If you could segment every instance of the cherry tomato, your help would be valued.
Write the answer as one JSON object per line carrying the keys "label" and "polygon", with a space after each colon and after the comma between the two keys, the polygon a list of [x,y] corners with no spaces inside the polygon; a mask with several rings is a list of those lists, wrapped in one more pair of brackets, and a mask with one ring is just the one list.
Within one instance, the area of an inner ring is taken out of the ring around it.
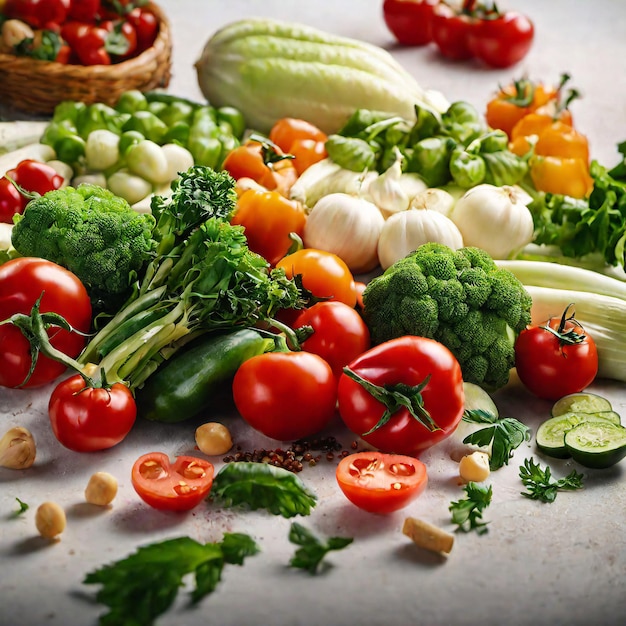
{"label": "cherry tomato", "polygon": [[530,327],[521,332],[515,344],[515,362],[517,373],[522,383],[535,395],[543,399],[556,400],[566,395],[582,391],[594,381],[598,370],[598,357],[596,345],[593,339],[576,320],[574,315],[569,315],[569,306],[560,317],[552,317],[542,324]]}
{"label": "cherry tomato", "polygon": [[428,483],[427,467],[420,461],[409,456],[368,451],[355,453],[344,457],[339,463],[336,470],[336,479],[344,495],[356,506],[371,513],[388,514],[405,507],[423,493]]}
{"label": "cherry tomato", "polygon": [[101,0],[71,0],[67,17],[70,19],[85,22],[96,22],[99,18],[99,13],[101,6]]}
{"label": "cherry tomato", "polygon": [[13,224],[13,215],[22,213],[24,209],[23,196],[8,178],[4,177],[0,179],[0,222]]}
{"label": "cherry tomato", "polygon": [[467,32],[467,44],[473,55],[491,67],[498,68],[504,68],[509,67],[517,63],[526,56],[532,44],[534,36],[534,27],[532,21],[524,15],[514,11],[507,11],[492,18],[478,19],[472,24],[472,28]]}
{"label": "cherry tomato", "polygon": [[254,189],[249,189],[238,198],[236,212],[231,221],[233,225],[243,225],[250,249],[263,257],[273,266],[286,255],[293,243],[290,234],[294,233],[302,237],[306,220],[306,215],[301,204],[285,197],[276,191],[261,191]]}
{"label": "cherry tomato", "polygon": [[1,13],[8,18],[14,18],[19,19],[27,23],[35,29],[44,29],[48,24],[52,23],[61,24],[66,20],[70,5],[70,0],[6,0]]}
{"label": "cherry tomato", "polygon": [[117,22],[112,23],[112,27],[105,43],[105,50],[110,54],[115,56],[118,61],[132,57],[137,51],[137,35],[135,27],[128,21],[122,20]]}
{"label": "cherry tomato", "polygon": [[[16,167],[6,172],[6,176],[26,191],[43,195],[49,191],[58,189],[64,184],[64,178],[51,166],[46,163],[41,162],[31,159],[25,159],[18,163]],[[22,209],[20,213],[24,210],[30,199],[26,196],[20,194]]]}
{"label": "cherry tomato", "polygon": [[297,172],[290,158],[285,155],[277,146],[265,145],[257,141],[248,141],[248,142],[231,150],[223,161],[222,169],[226,171],[236,180],[243,178],[250,178],[269,190],[275,190],[284,195],[288,195],[289,190],[298,176]]}
{"label": "cherry tomato", "polygon": [[142,500],[152,507],[160,510],[175,511],[187,511],[192,509],[208,496],[213,483],[214,473],[214,466],[206,460],[189,456],[178,456],[173,464],[165,453],[157,452],[152,452],[143,455],[136,460],[132,467],[131,476],[132,485]]}
{"label": "cherry tomato", "polygon": [[291,153],[291,148],[297,140],[309,139],[318,142],[325,142],[328,136],[316,126],[304,120],[296,118],[282,118],[275,123],[271,129],[269,135],[270,141],[277,145],[284,153]]}
{"label": "cherry tomato", "polygon": [[53,391],[49,402],[48,411],[53,432],[60,443],[68,449],[79,452],[90,452],[108,449],[118,444],[127,436],[135,422],[137,411],[134,398],[128,387],[120,383],[115,383],[110,388],[88,387],[81,374],[75,374],[58,384]]}
{"label": "cherry tomato", "polygon": [[316,434],[326,427],[334,415],[336,403],[336,382],[329,364],[316,354],[302,351],[298,352],[270,352],[255,356],[245,361],[238,369],[233,380],[233,398],[238,412],[249,425],[268,437],[282,441],[293,441]]}
{"label": "cherry tomato", "polygon": [[338,301],[325,301],[316,303],[311,307],[302,311],[293,323],[293,328],[300,328],[304,326],[309,326],[313,328],[314,333],[301,344],[301,349],[319,355],[330,365],[337,379],[342,373],[343,367],[370,348],[370,334],[368,328],[356,309]]}
{"label": "cherry tomato", "polygon": [[[7,319],[15,313],[29,314],[36,301],[41,297],[40,312],[56,312],[64,317],[78,332],[71,332],[52,326],[48,331],[52,345],[71,357],[76,357],[85,345],[86,339],[82,333],[89,333],[92,313],[90,298],[83,284],[73,273],[54,263],[40,258],[23,257],[8,261],[0,266],[0,321]],[[30,343],[16,326],[5,324],[0,327],[0,385],[7,387],[20,387],[27,376],[32,363]],[[39,355],[34,371],[24,387],[36,387],[53,381],[66,370],[66,366],[43,355]]]}
{"label": "cherry tomato", "polygon": [[152,46],[158,33],[159,27],[158,20],[153,12],[146,8],[140,7],[135,7],[126,15],[126,19],[134,26],[137,37],[137,53],[141,52]]}
{"label": "cherry tomato", "polygon": [[312,139],[296,139],[292,144],[289,153],[294,157],[292,162],[299,176],[310,167],[316,163],[326,158],[328,155],[324,141],[316,141]]}
{"label": "cherry tomato", "polygon": [[[349,429],[382,452],[415,455],[448,437],[456,429],[464,411],[464,391],[460,365],[450,351],[441,343],[424,337],[404,336],[377,345],[364,353],[348,365],[349,371],[361,378],[361,383],[344,371],[338,384],[338,407],[341,418]],[[401,393],[415,409],[414,414],[392,394]],[[368,389],[369,384],[379,389]]]}
{"label": "cherry tomato", "polygon": [[410,46],[424,46],[433,40],[432,30],[433,12],[435,6],[439,4],[440,0],[383,0],[383,17],[388,28],[400,44]]}
{"label": "cherry tomato", "polygon": [[287,276],[291,278],[301,274],[303,286],[315,296],[323,299],[338,300],[352,307],[356,305],[356,288],[354,278],[351,271],[342,259],[332,253],[312,248],[303,248],[283,258],[277,263],[277,267],[284,269]]}
{"label": "cherry tomato", "polygon": [[432,37],[442,55],[453,60],[465,60],[471,58],[473,54],[469,46],[468,37],[474,23],[474,18],[457,11],[444,3],[439,3],[433,8],[432,23]]}

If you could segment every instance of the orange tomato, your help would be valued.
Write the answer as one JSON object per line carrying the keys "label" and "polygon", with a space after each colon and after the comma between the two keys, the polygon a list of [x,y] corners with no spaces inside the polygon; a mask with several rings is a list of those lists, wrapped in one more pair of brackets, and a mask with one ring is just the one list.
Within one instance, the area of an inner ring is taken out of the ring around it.
{"label": "orange tomato", "polygon": [[541,131],[534,149],[537,155],[567,158],[577,158],[582,160],[586,165],[589,161],[589,145],[586,136],[582,134],[570,126],[561,122],[554,122]]}
{"label": "orange tomato", "polygon": [[299,175],[313,164],[321,160],[327,156],[325,145],[328,136],[316,126],[304,120],[296,118],[282,118],[276,122],[270,131],[269,140],[275,144],[284,152],[294,156],[293,163]]}
{"label": "orange tomato", "polygon": [[297,275],[301,275],[303,287],[312,293],[315,297],[343,302],[354,308],[357,300],[357,292],[353,275],[349,268],[341,258],[332,253],[312,248],[303,248],[284,257],[275,266],[284,269],[287,276],[291,278]]}
{"label": "orange tomato", "polygon": [[322,160],[328,156],[325,146],[325,141],[316,141],[312,139],[296,139],[288,152],[294,156],[293,163],[299,176],[312,165]]}
{"label": "orange tomato", "polygon": [[582,158],[562,158],[551,156],[534,156],[530,164],[530,174],[534,185],[537,190],[549,193],[567,195],[574,198],[583,198],[589,195],[593,188],[593,180],[590,175],[587,164]]}
{"label": "orange tomato", "polygon": [[294,233],[302,238],[306,216],[302,205],[283,196],[276,191],[263,191],[250,189],[239,196],[236,212],[230,223],[243,226],[248,243],[250,249],[263,257],[273,266],[286,255],[293,242],[289,234]]}

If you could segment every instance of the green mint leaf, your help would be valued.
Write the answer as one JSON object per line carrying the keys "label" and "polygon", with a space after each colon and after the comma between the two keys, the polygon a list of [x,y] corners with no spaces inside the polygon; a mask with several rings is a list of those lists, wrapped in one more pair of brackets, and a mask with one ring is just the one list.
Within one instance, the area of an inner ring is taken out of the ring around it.
{"label": "green mint leaf", "polygon": [[528,498],[548,503],[554,502],[559,490],[574,490],[583,488],[583,475],[574,470],[564,478],[555,481],[552,477],[551,468],[548,466],[542,468],[539,463],[535,463],[534,459],[524,459],[524,463],[519,469],[519,474],[522,482],[527,490],[520,494]]}
{"label": "green mint leaf", "polygon": [[110,611],[100,617],[100,625],[105,626],[117,626],[121,624],[138,624],[149,626],[171,607],[186,575],[194,573],[196,586],[191,595],[192,602],[197,602],[209,593],[213,591],[220,580],[224,563],[229,562],[225,556],[238,553],[242,555],[253,554],[253,541],[246,535],[230,535],[226,534],[223,543],[212,543],[202,544],[188,537],[180,537],[140,547],[134,554],[88,573],[84,579],[84,584],[98,584],[102,585],[96,596],[97,601],[107,606]]}
{"label": "green mint leaf", "polygon": [[308,515],[317,502],[317,498],[294,473],[282,468],[263,463],[251,462],[232,462],[222,467],[215,477],[211,491],[211,498],[226,506],[245,506],[253,510],[262,508],[275,515],[281,515],[286,518],[302,515]]}
{"label": "green mint leaf", "polygon": [[451,502],[449,509],[452,515],[452,522],[458,526],[457,531],[468,532],[475,530],[479,535],[488,532],[487,523],[482,521],[482,512],[488,507],[491,502],[492,496],[492,487],[479,485],[473,482],[469,482],[464,488],[466,494],[466,498]]}
{"label": "green mint leaf", "polygon": [[296,551],[289,564],[292,567],[304,569],[313,574],[318,573],[319,568],[328,552],[334,550],[340,550],[352,543],[353,539],[348,537],[331,537],[325,542],[314,535],[311,531],[295,521],[291,526],[289,536],[289,540],[293,543],[300,546]]}
{"label": "green mint leaf", "polygon": [[490,469],[494,471],[508,464],[514,450],[518,448],[522,443],[530,438],[530,430],[527,426],[515,419],[508,417],[500,418],[487,411],[478,409],[474,410],[465,410],[462,421],[488,425],[467,436],[462,442],[465,443],[485,447],[491,446],[490,463]]}

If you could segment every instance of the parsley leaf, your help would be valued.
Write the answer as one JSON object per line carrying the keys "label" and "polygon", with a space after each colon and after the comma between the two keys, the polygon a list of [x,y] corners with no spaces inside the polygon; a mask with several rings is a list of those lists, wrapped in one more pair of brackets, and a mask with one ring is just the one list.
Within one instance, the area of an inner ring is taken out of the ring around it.
{"label": "parsley leaf", "polygon": [[196,585],[191,595],[192,602],[196,603],[215,589],[220,580],[224,563],[241,565],[244,557],[257,553],[259,549],[253,539],[246,534],[226,533],[221,543],[202,544],[188,537],[180,537],[140,547],[136,552],[126,558],[88,573],[83,584],[101,584],[102,588],[97,592],[96,599],[110,608],[109,612],[99,619],[103,626],[127,624],[140,624],[148,626],[171,606],[187,574],[195,574]]}
{"label": "parsley leaf", "polygon": [[515,450],[525,441],[530,440],[530,429],[518,420],[508,417],[500,418],[492,413],[481,409],[465,410],[462,420],[469,423],[489,424],[467,436],[463,441],[463,443],[486,447],[491,445],[490,468],[493,471],[507,465]]}
{"label": "parsley leaf", "polygon": [[289,518],[298,515],[308,515],[317,502],[317,498],[294,473],[279,467],[259,462],[231,462],[222,467],[215,477],[210,493],[212,498],[218,500],[226,506],[244,505],[253,510],[264,508],[273,514]]}
{"label": "parsley leaf", "polygon": [[295,521],[291,526],[289,534],[289,540],[293,543],[300,546],[296,551],[289,564],[293,567],[304,569],[313,574],[318,573],[318,569],[324,558],[329,551],[343,549],[353,542],[353,539],[348,537],[332,537],[324,542],[314,535],[311,531]]}
{"label": "parsley leaf", "polygon": [[458,525],[457,531],[469,532],[474,529],[480,534],[488,533],[487,523],[482,521],[482,512],[490,504],[492,497],[492,486],[482,486],[470,481],[464,488],[467,497],[451,503],[449,509],[452,514],[452,522]]}
{"label": "parsley leaf", "polygon": [[522,482],[527,488],[527,492],[521,492],[522,495],[531,499],[539,500],[543,502],[550,503],[554,501],[559,490],[576,490],[583,488],[583,475],[574,470],[565,477],[555,481],[552,478],[551,469],[548,465],[543,470],[539,464],[534,462],[534,459],[525,459],[519,473]]}

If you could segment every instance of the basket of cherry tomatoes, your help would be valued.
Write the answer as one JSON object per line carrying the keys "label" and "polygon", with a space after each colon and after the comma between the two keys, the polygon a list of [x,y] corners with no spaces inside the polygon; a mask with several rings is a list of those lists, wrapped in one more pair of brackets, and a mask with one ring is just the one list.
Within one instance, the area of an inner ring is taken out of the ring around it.
{"label": "basket of cherry tomatoes", "polygon": [[147,91],[168,86],[170,80],[172,43],[168,19],[157,4],[143,0],[0,0],[0,85],[0,104],[28,113],[44,115],[52,113],[59,102],[69,100],[114,105],[123,93],[132,89]]}

